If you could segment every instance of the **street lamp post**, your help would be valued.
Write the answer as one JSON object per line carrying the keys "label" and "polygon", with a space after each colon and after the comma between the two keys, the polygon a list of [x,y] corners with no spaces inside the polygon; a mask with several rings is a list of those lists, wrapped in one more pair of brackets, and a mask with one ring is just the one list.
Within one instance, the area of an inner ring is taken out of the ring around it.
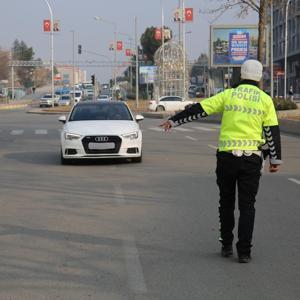
{"label": "street lamp post", "polygon": [[75,31],[73,30],[71,30],[72,34],[72,57],[73,61],[72,70],[73,76],[72,74],[73,80],[73,98],[75,104],[75,49],[74,51],[75,43]]}
{"label": "street lamp post", "polygon": [[285,47],[284,64],[285,71],[284,78],[284,97],[286,100],[287,92],[287,74],[288,68],[287,63],[288,45],[288,13],[289,5],[291,1],[292,0],[287,0],[286,4],[285,25]]}
{"label": "street lamp post", "polygon": [[49,0],[44,0],[47,5],[49,9],[50,15],[51,24],[50,28],[51,42],[51,93],[53,101],[54,104],[54,47],[53,30],[53,14],[52,9],[48,1]]}
{"label": "street lamp post", "polygon": [[97,16],[94,17],[95,20],[104,22],[110,24],[114,26],[114,84],[115,88],[117,84],[116,77],[116,72],[117,54],[117,36],[117,23],[106,20],[101,17]]}

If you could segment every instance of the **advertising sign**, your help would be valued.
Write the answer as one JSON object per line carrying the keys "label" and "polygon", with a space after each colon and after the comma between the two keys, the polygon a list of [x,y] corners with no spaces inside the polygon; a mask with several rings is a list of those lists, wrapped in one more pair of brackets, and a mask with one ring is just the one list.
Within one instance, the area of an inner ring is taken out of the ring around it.
{"label": "advertising sign", "polygon": [[53,31],[55,32],[59,32],[60,30],[60,20],[54,20],[53,25]]}
{"label": "advertising sign", "polygon": [[[241,66],[244,61],[250,59],[257,59],[258,49],[258,26],[254,25],[223,25],[212,25],[211,28],[211,65],[217,67],[228,67]],[[267,59],[268,55],[265,55],[264,64],[265,66],[267,63]],[[267,28],[265,31],[267,36]],[[266,44],[264,49],[267,49]],[[265,37],[265,42],[267,39]]]}
{"label": "advertising sign", "polygon": [[240,32],[232,33],[233,32],[229,33],[229,55],[230,63],[233,64],[242,64],[249,56],[249,32]]}
{"label": "advertising sign", "polygon": [[157,71],[157,66],[141,66],[139,69],[140,84],[145,84],[154,83],[156,77]]}

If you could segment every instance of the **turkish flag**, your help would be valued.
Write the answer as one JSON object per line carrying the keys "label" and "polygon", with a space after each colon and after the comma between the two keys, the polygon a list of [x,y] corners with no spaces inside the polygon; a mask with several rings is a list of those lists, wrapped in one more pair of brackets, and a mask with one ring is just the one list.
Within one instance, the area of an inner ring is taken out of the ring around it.
{"label": "turkish flag", "polygon": [[127,56],[131,56],[132,54],[131,53],[131,49],[126,49],[125,52],[126,57]]}
{"label": "turkish flag", "polygon": [[123,47],[123,42],[121,41],[117,41],[117,51],[122,51]]}
{"label": "turkish flag", "polygon": [[51,21],[47,19],[48,20],[44,20],[43,23],[44,32],[50,32],[51,30]]}
{"label": "turkish flag", "polygon": [[154,35],[155,40],[161,40],[162,38],[162,32],[161,28],[156,28],[155,31],[155,37]]}
{"label": "turkish flag", "polygon": [[193,8],[185,8],[185,21],[190,22],[194,21],[193,20]]}

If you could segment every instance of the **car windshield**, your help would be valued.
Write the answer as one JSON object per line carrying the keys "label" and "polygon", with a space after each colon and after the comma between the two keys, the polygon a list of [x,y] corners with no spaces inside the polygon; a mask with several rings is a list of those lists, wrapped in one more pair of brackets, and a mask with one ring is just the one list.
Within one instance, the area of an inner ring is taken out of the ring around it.
{"label": "car windshield", "polygon": [[132,121],[133,119],[128,109],[124,104],[118,103],[101,103],[101,105],[96,105],[92,103],[91,104],[79,105],[75,106],[71,114],[69,121],[82,121],[105,120],[128,120]]}
{"label": "car windshield", "polygon": [[52,98],[52,95],[51,94],[47,94],[42,97],[44,98]]}
{"label": "car windshield", "polygon": [[62,95],[61,100],[70,100],[70,96],[63,96]]}

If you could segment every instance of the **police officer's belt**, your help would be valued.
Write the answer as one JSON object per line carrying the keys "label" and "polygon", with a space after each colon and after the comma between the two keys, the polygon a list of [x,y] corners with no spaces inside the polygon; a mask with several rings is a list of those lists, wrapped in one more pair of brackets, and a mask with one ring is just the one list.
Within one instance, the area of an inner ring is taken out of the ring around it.
{"label": "police officer's belt", "polygon": [[261,151],[249,150],[241,150],[237,149],[239,150],[229,150],[224,152],[232,153],[234,156],[239,157],[244,156],[242,155],[247,156],[252,156],[250,155],[254,154],[260,157],[261,157]]}

